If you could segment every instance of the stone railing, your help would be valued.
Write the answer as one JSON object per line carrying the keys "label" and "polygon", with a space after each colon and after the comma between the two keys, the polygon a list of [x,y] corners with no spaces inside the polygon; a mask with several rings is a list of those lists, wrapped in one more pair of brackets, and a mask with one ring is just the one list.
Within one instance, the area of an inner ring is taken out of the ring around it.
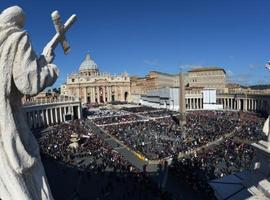
{"label": "stone railing", "polygon": [[25,106],[37,105],[48,104],[56,103],[71,102],[78,102],[81,100],[77,97],[69,96],[60,96],[56,98],[51,98],[41,99],[31,100],[33,99],[23,102],[24,107]]}

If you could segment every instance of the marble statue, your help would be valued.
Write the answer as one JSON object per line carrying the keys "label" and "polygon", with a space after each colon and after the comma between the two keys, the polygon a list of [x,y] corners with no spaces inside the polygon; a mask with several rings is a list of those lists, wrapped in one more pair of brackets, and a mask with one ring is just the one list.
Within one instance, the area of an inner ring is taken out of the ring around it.
{"label": "marble statue", "polygon": [[21,100],[24,95],[35,95],[54,83],[59,75],[59,71],[56,65],[52,64],[54,57],[53,49],[55,48],[55,43],[60,42],[61,34],[58,32],[54,38],[44,49],[42,54],[38,57],[32,48],[29,36],[23,29],[25,20],[25,15],[22,9],[17,6],[6,8],[0,15],[0,95],[0,188],[0,199],[5,200],[49,200],[53,199],[46,177],[44,169],[41,161],[38,143],[28,127],[22,108]]}
{"label": "marble statue", "polygon": [[[263,131],[267,137],[268,144],[269,143],[270,143],[270,138],[269,129],[269,125],[270,121],[269,123],[269,117],[268,117],[264,124],[263,129]],[[268,145],[268,149],[270,149],[270,144]]]}

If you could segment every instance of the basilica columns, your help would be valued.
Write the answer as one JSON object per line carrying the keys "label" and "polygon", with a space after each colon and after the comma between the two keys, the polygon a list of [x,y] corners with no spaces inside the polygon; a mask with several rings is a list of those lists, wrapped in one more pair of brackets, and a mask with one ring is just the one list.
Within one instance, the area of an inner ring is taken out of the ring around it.
{"label": "basilica columns", "polygon": [[59,107],[60,113],[60,122],[61,122],[65,121],[63,120],[63,116],[62,107]]}
{"label": "basilica columns", "polygon": [[110,102],[110,90],[109,92],[110,88],[109,86],[106,86],[107,90],[107,102]]}
{"label": "basilica columns", "polygon": [[105,86],[102,86],[102,94],[103,102],[101,103],[106,103],[106,96],[105,98],[106,93]]}
{"label": "basilica columns", "polygon": [[[112,100],[111,95],[112,97],[112,87],[113,86],[109,85],[104,84],[106,85],[97,86],[93,86],[85,88],[83,88],[83,91],[84,95],[82,101],[84,103],[99,103],[97,104],[111,102]],[[121,95],[121,97],[119,100],[123,99],[122,97],[124,97],[124,93],[122,92],[121,94],[122,89],[120,87],[119,95]],[[90,102],[88,102],[88,97],[90,97]]]}
{"label": "basilica columns", "polygon": [[[112,101],[112,95],[114,95],[114,100],[117,101],[124,101],[125,99],[125,86],[117,86],[104,84],[104,85],[95,86],[91,86],[83,88],[81,88],[83,95],[84,96],[81,96],[82,103],[99,103],[97,104],[103,103],[107,103]],[[199,108],[200,106],[200,99],[194,99],[194,106]],[[128,95],[130,96],[130,91],[128,91]],[[87,101],[91,100],[90,101],[90,102]],[[114,94],[113,92],[114,90]]]}
{"label": "basilica columns", "polygon": [[79,105],[78,107],[78,111],[77,111],[78,113],[78,117],[80,120],[81,116],[81,110]]}
{"label": "basilica columns", "polygon": [[96,100],[95,93],[95,88],[93,87],[91,87],[91,103],[95,103],[95,98]]}
{"label": "basilica columns", "polygon": [[87,102],[87,88],[85,87],[83,88],[84,94],[84,102],[88,103]]}
{"label": "basilica columns", "polygon": [[99,88],[100,87],[96,86],[96,95],[98,105],[100,102],[100,97]]}

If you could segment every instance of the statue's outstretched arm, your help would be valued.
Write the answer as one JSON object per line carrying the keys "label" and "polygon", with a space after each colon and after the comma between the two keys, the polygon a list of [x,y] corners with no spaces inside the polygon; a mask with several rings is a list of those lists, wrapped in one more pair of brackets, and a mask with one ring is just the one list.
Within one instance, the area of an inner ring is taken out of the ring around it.
{"label": "statue's outstretched arm", "polygon": [[29,37],[26,33],[20,41],[18,46],[18,50],[15,57],[13,68],[13,76],[15,84],[19,91],[23,94],[32,96],[37,94],[47,87],[53,85],[56,80],[58,76],[59,72],[55,64],[48,64],[48,57],[41,55],[41,57],[37,57],[30,43]]}

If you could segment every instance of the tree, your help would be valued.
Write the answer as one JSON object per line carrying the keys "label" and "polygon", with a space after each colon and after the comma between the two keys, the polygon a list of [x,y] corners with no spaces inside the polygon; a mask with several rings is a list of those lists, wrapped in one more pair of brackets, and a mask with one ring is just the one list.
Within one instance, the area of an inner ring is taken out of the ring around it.
{"label": "tree", "polygon": [[62,93],[61,92],[60,86],[59,88],[53,88],[53,92],[57,93],[58,94]]}

